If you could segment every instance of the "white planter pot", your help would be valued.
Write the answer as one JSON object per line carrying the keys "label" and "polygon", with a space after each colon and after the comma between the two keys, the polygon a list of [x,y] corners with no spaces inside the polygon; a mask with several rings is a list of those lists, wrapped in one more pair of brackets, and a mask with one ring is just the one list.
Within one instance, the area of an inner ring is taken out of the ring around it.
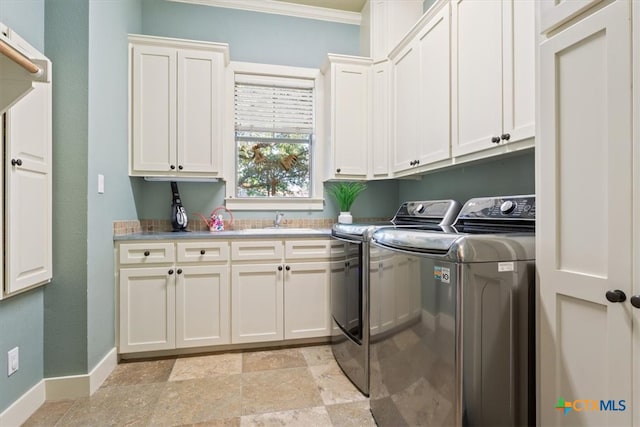
{"label": "white planter pot", "polygon": [[340,214],[338,218],[338,221],[339,223],[350,224],[353,222],[353,218],[350,212],[340,212]]}

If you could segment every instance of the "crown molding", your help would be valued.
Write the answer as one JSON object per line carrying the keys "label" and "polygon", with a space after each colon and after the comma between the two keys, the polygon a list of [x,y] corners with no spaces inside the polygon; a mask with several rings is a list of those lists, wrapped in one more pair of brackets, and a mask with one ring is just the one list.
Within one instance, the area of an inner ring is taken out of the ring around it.
{"label": "crown molding", "polygon": [[361,14],[357,12],[342,11],[334,9],[311,6],[272,0],[168,0],[170,1],[218,7],[237,9],[258,12],[275,14],[326,21],[355,25],[360,25],[361,21]]}

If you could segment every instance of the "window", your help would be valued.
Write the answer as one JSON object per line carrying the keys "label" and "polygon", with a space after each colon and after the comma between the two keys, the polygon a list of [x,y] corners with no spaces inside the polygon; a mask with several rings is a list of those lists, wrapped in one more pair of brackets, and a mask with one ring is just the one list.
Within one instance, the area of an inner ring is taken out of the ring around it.
{"label": "window", "polygon": [[[244,64],[234,71],[233,87],[234,161],[233,184],[228,181],[227,198],[227,206],[237,209],[322,209],[322,199],[313,198],[321,187],[320,179],[314,175],[319,158],[315,144],[316,138],[318,94],[318,71],[288,67],[266,66],[255,64]],[[251,73],[245,70],[250,65]],[[227,180],[231,181],[230,172]]]}

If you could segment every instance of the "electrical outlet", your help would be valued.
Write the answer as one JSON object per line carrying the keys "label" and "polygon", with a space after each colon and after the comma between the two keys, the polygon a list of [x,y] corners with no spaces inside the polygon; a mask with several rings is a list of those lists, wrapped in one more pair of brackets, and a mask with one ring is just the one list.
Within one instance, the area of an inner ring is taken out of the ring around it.
{"label": "electrical outlet", "polygon": [[10,376],[16,372],[19,368],[19,347],[15,347],[8,352],[8,376]]}

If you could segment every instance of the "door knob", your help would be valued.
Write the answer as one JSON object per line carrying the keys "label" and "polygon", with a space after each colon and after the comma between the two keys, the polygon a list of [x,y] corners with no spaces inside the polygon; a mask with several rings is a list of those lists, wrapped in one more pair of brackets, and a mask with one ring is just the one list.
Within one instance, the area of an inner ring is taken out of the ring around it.
{"label": "door knob", "polygon": [[500,142],[500,137],[495,136],[497,137],[492,137],[491,140],[492,143],[496,143],[496,144]]}
{"label": "door knob", "polygon": [[150,255],[150,250],[149,252],[148,250],[144,252],[144,256],[146,257]]}
{"label": "door knob", "polygon": [[633,307],[640,309],[640,295],[633,295],[630,299],[630,301]]}
{"label": "door knob", "polygon": [[508,133],[506,133],[501,135],[501,139],[507,141],[510,139],[510,134]]}
{"label": "door knob", "polygon": [[170,169],[173,170],[175,169],[175,165],[170,165]]}
{"label": "door knob", "polygon": [[287,265],[285,268],[288,272],[289,271],[291,270],[291,267]]}
{"label": "door knob", "polygon": [[175,272],[178,274],[182,274],[183,270],[182,272],[182,269],[179,269]]}
{"label": "door knob", "polygon": [[174,272],[173,268],[172,270],[171,268],[168,272],[169,275],[172,275]]}
{"label": "door knob", "polygon": [[282,271],[283,269],[283,268],[281,265],[277,267],[278,271]]}
{"label": "door knob", "polygon": [[608,301],[613,303],[624,302],[626,299],[626,295],[623,291],[619,290],[611,290],[607,291],[605,296]]}
{"label": "door knob", "polygon": [[21,159],[12,159],[11,162],[12,166],[21,166],[23,162],[22,161]]}
{"label": "door knob", "polygon": [[203,248],[200,252],[201,255],[205,255],[206,252]]}

